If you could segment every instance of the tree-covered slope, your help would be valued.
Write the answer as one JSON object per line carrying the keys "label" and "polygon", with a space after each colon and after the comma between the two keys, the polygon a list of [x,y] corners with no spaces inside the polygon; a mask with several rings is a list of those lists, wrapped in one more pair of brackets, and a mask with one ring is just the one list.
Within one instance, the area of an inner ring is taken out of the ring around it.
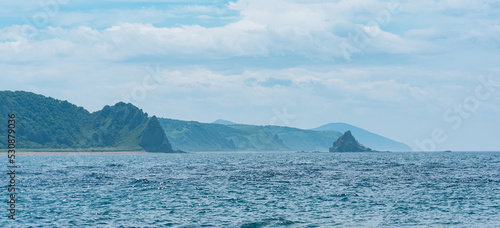
{"label": "tree-covered slope", "polygon": [[282,151],[305,150],[318,150],[327,151],[332,142],[340,136],[341,132],[320,132],[287,127],[269,126],[241,125],[242,124],[231,125],[208,123],[201,123],[193,121],[185,121],[160,118],[160,122],[174,148],[189,151]]}
{"label": "tree-covered slope", "polygon": [[[320,132],[300,129],[287,127],[271,126],[264,126],[264,130],[268,131],[276,137],[280,139],[286,146],[294,150],[311,150],[327,151],[332,141],[340,137],[343,133],[333,131],[325,132]],[[238,128],[238,125],[233,127]]]}
{"label": "tree-covered slope", "polygon": [[327,151],[333,142],[342,135],[339,131],[350,130],[358,137],[360,142],[377,150],[405,150],[409,148],[405,145],[349,125],[341,124],[332,124],[311,130],[274,126],[261,126],[237,124],[227,121],[220,120],[215,123],[201,123],[193,121],[185,121],[153,117],[149,118],[147,114],[131,104],[118,103],[113,106],[106,106],[101,110],[93,113],[67,102],[28,92],[16,91],[0,91],[0,130],[0,148],[6,149],[7,114],[12,113],[16,114],[17,147],[27,150],[141,150],[159,152],[172,152],[172,148],[188,151],[279,151],[314,150]]}
{"label": "tree-covered slope", "polygon": [[231,140],[224,137],[218,132],[229,132],[233,131],[232,128],[216,124],[206,124],[193,121],[184,121],[171,119],[159,118],[159,121],[171,143],[173,148],[188,151],[233,151],[237,150],[236,146]]}
{"label": "tree-covered slope", "polygon": [[[4,130],[7,126],[7,122],[8,114],[13,113],[17,116],[16,120],[17,146],[21,148],[51,148],[72,147],[84,142],[86,138],[81,134],[84,123],[89,123],[90,113],[84,109],[71,104],[67,102],[46,97],[32,93],[19,91],[15,92],[3,91],[0,94],[0,127]],[[5,130],[0,132],[2,139],[5,139]],[[0,143],[5,149],[5,140],[1,140]]]}
{"label": "tree-covered slope", "polygon": [[[82,107],[78,107],[66,101],[62,101],[28,92],[18,91],[14,92],[8,91],[0,91],[0,126],[4,129],[0,133],[0,138],[6,138],[6,131],[8,114],[12,113],[16,114],[17,147],[23,149],[48,150],[138,150],[172,152],[170,145],[157,119],[148,117],[146,113],[131,104],[119,103],[113,106],[106,106],[100,111],[90,113]],[[0,147],[5,148],[5,140],[0,140]]]}

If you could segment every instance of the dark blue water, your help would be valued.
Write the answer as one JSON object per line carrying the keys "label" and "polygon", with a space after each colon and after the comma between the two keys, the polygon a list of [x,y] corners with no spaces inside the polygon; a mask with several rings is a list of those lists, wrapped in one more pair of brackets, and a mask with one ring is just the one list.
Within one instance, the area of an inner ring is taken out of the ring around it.
{"label": "dark blue water", "polygon": [[[7,219],[7,204],[3,205],[0,227],[218,227],[457,227],[500,227],[500,153],[348,153],[342,154],[322,153],[196,153],[192,154],[54,155],[19,156],[17,162],[22,167],[18,169],[18,214],[15,223]],[[8,195],[4,184],[2,197],[7,201]]]}

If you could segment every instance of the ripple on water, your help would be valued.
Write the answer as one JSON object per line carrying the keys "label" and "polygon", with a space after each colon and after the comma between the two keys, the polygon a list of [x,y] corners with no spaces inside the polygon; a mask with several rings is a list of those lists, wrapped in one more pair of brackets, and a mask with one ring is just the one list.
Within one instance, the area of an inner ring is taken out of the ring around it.
{"label": "ripple on water", "polygon": [[[20,213],[17,222],[21,227],[121,227],[278,227],[282,226],[293,227],[398,227],[405,226],[438,227],[447,226],[470,227],[499,227],[499,222],[495,219],[500,212],[500,153],[455,153],[451,154],[407,153],[347,153],[343,154],[315,153],[203,153],[191,154],[94,155],[58,156],[50,159],[46,156],[26,156],[18,161],[23,164],[19,177],[20,190],[19,197]],[[1,220],[0,227],[8,227],[9,221]]]}

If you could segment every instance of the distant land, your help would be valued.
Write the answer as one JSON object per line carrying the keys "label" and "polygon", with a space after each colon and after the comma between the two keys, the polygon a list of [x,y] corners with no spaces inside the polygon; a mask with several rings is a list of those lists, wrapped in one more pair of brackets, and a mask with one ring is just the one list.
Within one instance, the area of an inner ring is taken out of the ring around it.
{"label": "distant land", "polygon": [[231,126],[238,125],[243,125],[241,124],[235,123],[227,120],[219,119],[211,123],[218,124]]}
{"label": "distant land", "polygon": [[[68,102],[59,100],[28,92],[18,91],[14,92],[8,91],[0,91],[0,123],[7,123],[7,115],[11,113],[16,114],[17,149],[36,151],[72,151],[76,150],[97,151],[138,151],[143,150],[149,152],[173,152],[166,136],[156,117],[150,117],[141,110],[131,104],[119,103],[113,106],[105,106],[102,110],[92,113]],[[1,130],[0,138],[6,139],[6,130]],[[6,148],[4,140],[0,140],[0,148]]]}
{"label": "distant land", "polygon": [[378,152],[370,148],[366,147],[358,142],[353,136],[351,131],[346,131],[345,133],[336,140],[331,148],[329,148],[329,152]]}
{"label": "distant land", "polygon": [[343,123],[330,123],[310,130],[319,131],[335,131],[342,132],[351,131],[352,133],[359,142],[365,146],[369,147],[375,150],[384,151],[412,151],[411,147],[403,143],[398,142],[382,136],[365,130],[349,124]]}
{"label": "distant land", "polygon": [[395,141],[348,124],[338,123],[327,124],[314,129],[306,130],[288,127],[247,125],[220,119],[212,123],[202,123],[194,121],[187,121],[159,118],[160,122],[174,148],[190,151],[317,151],[328,151],[333,142],[339,138],[343,132],[350,130],[360,143],[379,151],[413,151],[410,147],[405,144]]}
{"label": "distant land", "polygon": [[192,121],[187,121],[159,118],[160,123],[165,130],[167,135],[174,149],[190,151],[282,151],[319,150],[328,151],[328,148],[342,133],[333,131],[327,132],[321,132],[288,127],[270,126],[242,125],[244,124],[229,125],[210,123],[203,123]]}
{"label": "distant land", "polygon": [[[102,110],[92,113],[71,103],[24,91],[0,91],[0,123],[7,123],[7,114],[14,112],[17,116],[18,147],[24,150],[41,151],[128,151],[171,152],[175,150],[190,151],[325,151],[347,130],[351,130],[354,136],[363,144],[377,150],[404,151],[411,151],[411,148],[406,145],[350,125],[338,123],[324,125],[318,128],[307,130],[289,127],[273,126],[263,126],[240,124],[225,120],[218,120],[213,123],[204,123],[163,118],[151,117],[140,109],[133,105],[121,102],[111,106],[105,106]],[[5,142],[0,140],[0,148],[6,148]],[[6,130],[0,132],[0,137],[5,138]]]}

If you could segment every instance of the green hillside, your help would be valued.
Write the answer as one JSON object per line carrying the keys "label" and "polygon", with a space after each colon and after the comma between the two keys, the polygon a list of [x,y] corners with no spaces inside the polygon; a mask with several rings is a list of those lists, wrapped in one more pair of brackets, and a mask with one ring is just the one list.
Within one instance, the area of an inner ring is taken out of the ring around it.
{"label": "green hillside", "polygon": [[[264,129],[277,137],[288,147],[293,150],[311,150],[328,151],[328,149],[335,140],[339,138],[343,133],[334,131],[323,132],[313,131],[294,128],[287,127],[271,126],[265,126]],[[237,128],[239,126],[233,126]]]}
{"label": "green hillside", "polygon": [[[100,111],[90,113],[82,107],[78,107],[66,101],[59,100],[28,92],[18,91],[14,92],[8,91],[0,91],[0,126],[4,129],[0,133],[0,138],[6,138],[6,130],[8,114],[12,113],[16,114],[17,147],[24,150],[47,150],[51,151],[64,150],[68,151],[77,150],[96,150],[100,151],[121,150],[143,150],[155,152],[173,152],[164,132],[155,117],[149,118],[147,114],[131,104],[119,103],[113,106],[106,106]],[[6,147],[5,140],[0,140],[1,149]]]}
{"label": "green hillside", "polygon": [[342,134],[339,132],[320,132],[287,127],[271,126],[239,125],[227,125],[211,123],[203,123],[192,121],[185,121],[161,118],[160,122],[174,148],[177,149],[191,151],[283,151],[306,150],[318,150],[327,151],[331,144]]}
{"label": "green hillside", "polygon": [[[185,121],[162,118],[150,117],[140,109],[131,104],[118,103],[113,106],[105,106],[102,110],[92,113],[71,103],[28,92],[18,91],[0,91],[0,138],[6,139],[8,113],[16,113],[17,147],[23,150],[40,151],[62,151],[85,150],[103,151],[132,150],[144,150],[154,152],[172,152],[172,147],[178,150],[189,151],[316,151],[327,151],[334,141],[347,129],[352,130],[355,135],[360,137],[360,142],[379,150],[405,150],[407,146],[403,144],[346,124],[330,124],[316,129],[306,130],[291,127],[244,125],[218,119],[215,123],[202,123],[194,121]],[[6,140],[0,140],[0,149],[6,149]]]}
{"label": "green hillside", "polygon": [[237,150],[235,144],[221,135],[219,131],[232,132],[231,128],[216,124],[204,124],[193,121],[185,121],[161,118],[159,118],[160,123],[171,143],[173,148],[188,151],[233,151]]}

